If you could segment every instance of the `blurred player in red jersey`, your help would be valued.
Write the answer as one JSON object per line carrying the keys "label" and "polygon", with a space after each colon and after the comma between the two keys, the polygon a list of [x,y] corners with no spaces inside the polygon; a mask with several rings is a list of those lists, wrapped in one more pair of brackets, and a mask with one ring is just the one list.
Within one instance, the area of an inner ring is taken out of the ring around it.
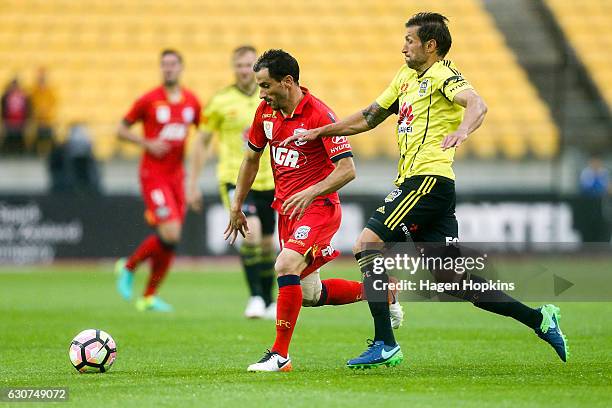
{"label": "blurred player in red jersey", "polygon": [[[117,288],[122,297],[129,301],[132,297],[134,271],[144,260],[150,260],[151,272],[143,297],[136,302],[138,310],[171,311],[172,307],[156,295],[158,287],[167,273],[175,254],[175,248],[180,239],[182,226],[186,210],[184,188],[184,173],[183,162],[186,139],[191,125],[198,127],[201,114],[201,106],[196,96],[190,91],[180,85],[179,81],[183,68],[182,56],[176,50],[164,50],[161,54],[160,61],[163,84],[146,93],[135,102],[118,127],[118,134],[120,138],[143,147],[144,151],[140,167],[140,177],[141,189],[146,208],[145,217],[148,223],[156,229],[156,233],[149,235],[127,259],[120,259],[115,266],[118,274]],[[131,132],[130,126],[139,121],[143,123],[144,137]]]}
{"label": "blurred player in red jersey", "polygon": [[230,209],[230,218],[225,237],[233,243],[239,232],[243,237],[248,231],[247,219],[241,208],[259,169],[259,161],[266,144],[270,144],[270,153],[276,191],[272,207],[279,212],[278,230],[282,249],[275,263],[279,292],[277,303],[276,340],[260,361],[248,367],[248,371],[288,371],[292,369],[288,348],[301,306],[341,305],[356,302],[363,299],[361,282],[333,279],[321,281],[318,268],[338,256],[338,252],[329,244],[341,223],[341,209],[337,190],[356,177],[351,148],[346,138],[317,139],[314,143],[292,143],[285,147],[279,146],[283,140],[297,133],[334,122],[335,116],[331,109],[304,88],[299,86],[299,65],[291,55],[281,50],[269,50],[260,57],[254,67],[262,101],[257,109],[249,135],[248,148],[244,156]]}

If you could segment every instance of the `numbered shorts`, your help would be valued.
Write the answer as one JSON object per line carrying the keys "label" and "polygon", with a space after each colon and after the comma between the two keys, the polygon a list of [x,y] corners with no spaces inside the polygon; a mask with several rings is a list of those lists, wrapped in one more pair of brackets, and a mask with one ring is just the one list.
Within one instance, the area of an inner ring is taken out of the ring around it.
{"label": "numbered shorts", "polygon": [[173,181],[154,179],[141,179],[141,186],[145,207],[145,220],[152,226],[156,226],[162,223],[170,221],[178,221],[182,223],[184,219],[186,211],[186,207],[184,189],[184,184],[182,178],[177,181]]}
{"label": "numbered shorts", "polygon": [[288,215],[279,215],[279,238],[281,247],[293,250],[309,258],[311,262],[301,274],[301,279],[303,279],[319,268],[337,257],[340,253],[331,246],[331,240],[340,227],[341,219],[341,209],[340,204],[311,204],[306,210],[302,218],[298,220],[297,218],[290,220]]}
{"label": "numbered shorts", "polygon": [[[260,220],[262,227],[262,235],[273,235],[275,226],[275,210],[271,207],[274,200],[274,190],[250,190],[242,207],[242,211],[247,217],[252,216],[257,216]],[[225,207],[228,209],[233,198],[236,186],[230,183],[225,183],[220,185],[220,196]]]}
{"label": "numbered shorts", "polygon": [[389,193],[372,215],[367,224],[367,228],[373,231],[385,242],[403,242],[410,238],[415,242],[446,242],[450,239],[458,239],[458,227],[455,215],[455,188],[454,181],[445,177],[437,176],[415,176],[405,180],[400,186]]}

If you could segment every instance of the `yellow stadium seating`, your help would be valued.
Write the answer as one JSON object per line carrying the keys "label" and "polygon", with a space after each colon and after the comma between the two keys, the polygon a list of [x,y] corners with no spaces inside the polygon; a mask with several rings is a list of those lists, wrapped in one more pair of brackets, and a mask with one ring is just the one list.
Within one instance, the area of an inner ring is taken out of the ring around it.
{"label": "yellow stadium seating", "polygon": [[[294,54],[301,63],[303,84],[324,100],[342,117],[370,104],[387,85],[403,62],[402,49],[405,20],[424,6],[415,0],[321,0],[253,3],[247,0],[185,0],[174,2],[163,0],[3,0],[0,4],[0,85],[19,72],[24,82],[30,83],[38,66],[48,66],[51,81],[60,93],[59,119],[62,125],[77,119],[88,122],[95,139],[95,152],[101,158],[138,156],[138,148],[117,143],[114,133],[117,123],[138,95],[159,83],[158,54],[164,47],[174,47],[184,52],[186,63],[184,83],[198,94],[204,103],[218,89],[233,80],[228,66],[231,49],[249,42],[261,50],[282,47]],[[490,159],[498,157],[521,158],[528,154],[547,159],[556,153],[558,133],[547,107],[539,97],[480,0],[430,0],[426,8],[449,16],[454,45],[449,54],[489,105],[489,115],[485,123],[458,152],[458,158],[469,156]],[[371,158],[383,156],[396,161],[397,145],[394,135],[395,121],[391,118],[372,132],[354,138],[353,143],[358,157]],[[609,62],[610,56],[597,54],[592,59]],[[601,18],[597,25],[601,29],[608,20]]]}
{"label": "yellow stadium seating", "polygon": [[583,0],[579,4],[566,0],[546,0],[556,19],[561,26],[570,43],[582,61],[607,102],[608,107],[612,107],[612,71],[610,67],[612,60],[612,6],[611,0]]}

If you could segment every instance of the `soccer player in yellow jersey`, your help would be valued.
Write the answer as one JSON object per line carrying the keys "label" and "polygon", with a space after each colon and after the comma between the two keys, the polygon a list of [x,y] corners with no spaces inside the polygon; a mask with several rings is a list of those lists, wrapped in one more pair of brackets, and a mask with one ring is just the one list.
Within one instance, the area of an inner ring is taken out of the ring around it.
{"label": "soccer player in yellow jersey", "polygon": [[[248,132],[255,112],[260,102],[254,75],[253,68],[257,56],[255,48],[247,45],[236,48],[232,55],[232,64],[236,82],[222,89],[214,95],[204,109],[201,128],[202,132],[201,140],[196,141],[191,163],[191,170],[187,186],[189,204],[196,209],[201,209],[201,194],[197,183],[200,172],[205,162],[205,154],[214,135],[218,135],[219,153],[217,173],[221,197],[225,206],[228,208],[235,189],[235,185],[248,139]],[[244,315],[249,318],[275,318],[276,307],[272,294],[274,279],[274,256],[273,236],[275,225],[275,215],[271,205],[274,198],[274,182],[271,169],[269,154],[263,154],[261,168],[242,209],[247,217],[251,232],[244,240],[239,250],[250,293]]]}
{"label": "soccer player in yellow jersey", "polygon": [[[297,135],[286,140],[286,144],[296,140],[307,141],[322,137],[342,135],[350,136],[373,129],[393,114],[398,114],[397,139],[400,155],[395,189],[388,194],[371,217],[355,244],[354,253],[363,275],[365,289],[375,328],[374,340],[363,354],[347,362],[350,368],[361,368],[397,365],[403,357],[399,346],[396,342],[389,321],[389,307],[384,293],[375,289],[383,287],[389,278],[385,272],[380,273],[384,243],[405,241],[410,237],[421,249],[429,251],[437,244],[450,254],[459,255],[459,250],[445,244],[458,241],[458,228],[455,216],[455,188],[452,167],[454,152],[482,123],[487,111],[485,103],[452,62],[444,59],[450,49],[452,41],[447,25],[447,18],[437,13],[417,13],[406,22],[405,44],[402,50],[406,64],[402,66],[388,87],[370,106],[338,122]],[[498,290],[483,292],[466,290],[446,293],[473,303],[476,307],[498,314],[511,317],[533,329],[537,335],[552,346],[563,361],[567,359],[567,342],[559,327],[559,308],[553,305],[545,305],[537,309],[530,308]],[[482,283],[483,278],[472,275],[461,278]],[[432,270],[437,280],[441,275]]]}

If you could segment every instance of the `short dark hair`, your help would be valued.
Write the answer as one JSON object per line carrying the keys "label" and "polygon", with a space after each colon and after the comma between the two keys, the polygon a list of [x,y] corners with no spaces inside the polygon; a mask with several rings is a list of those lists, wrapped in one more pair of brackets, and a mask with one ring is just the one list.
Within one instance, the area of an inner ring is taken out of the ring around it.
{"label": "short dark hair", "polygon": [[164,58],[165,56],[169,55],[173,55],[177,57],[178,61],[182,64],[183,62],[183,58],[182,56],[177,50],[173,49],[163,49],[160,55],[160,60]]}
{"label": "short dark hair", "polygon": [[285,76],[290,75],[296,83],[299,83],[299,66],[297,60],[288,53],[281,49],[270,49],[263,53],[258,59],[253,68],[254,72],[259,72],[261,69],[268,68],[270,77],[280,82]]}
{"label": "short dark hair", "polygon": [[234,49],[232,55],[234,57],[240,56],[246,53],[251,52],[257,54],[256,48],[254,46],[250,45],[243,45]]}
{"label": "short dark hair", "polygon": [[447,25],[448,18],[438,13],[430,12],[420,12],[411,17],[406,23],[406,27],[419,26],[417,33],[421,42],[423,43],[432,39],[436,40],[437,46],[437,52],[439,56],[443,57],[447,54],[451,47],[452,41],[451,35]]}

